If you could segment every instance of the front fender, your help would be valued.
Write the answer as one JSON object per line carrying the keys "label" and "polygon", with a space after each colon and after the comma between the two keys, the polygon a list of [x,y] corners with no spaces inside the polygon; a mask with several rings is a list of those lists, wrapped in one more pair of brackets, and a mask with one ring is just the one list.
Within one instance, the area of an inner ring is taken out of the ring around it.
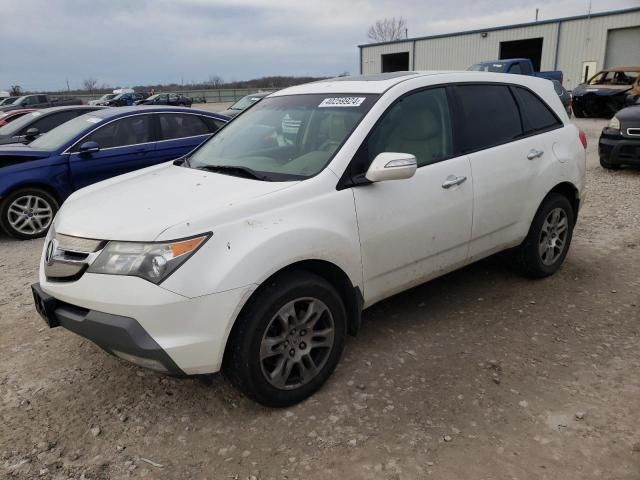
{"label": "front fender", "polygon": [[353,195],[350,190],[333,191],[326,194],[309,198],[274,210],[269,210],[259,215],[249,215],[243,219],[211,228],[213,236],[199,251],[163,283],[162,287],[188,297],[195,297],[261,283],[278,271],[297,262],[307,260],[322,260],[334,264],[345,272],[354,286],[362,286],[362,272],[359,240]]}

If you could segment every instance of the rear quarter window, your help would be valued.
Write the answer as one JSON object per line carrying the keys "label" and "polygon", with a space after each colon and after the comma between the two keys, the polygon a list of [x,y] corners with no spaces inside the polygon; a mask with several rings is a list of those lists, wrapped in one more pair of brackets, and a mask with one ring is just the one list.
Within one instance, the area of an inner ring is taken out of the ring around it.
{"label": "rear quarter window", "polygon": [[548,130],[562,126],[562,124],[555,114],[547,104],[536,95],[529,90],[519,87],[514,87],[515,94],[522,114],[523,125],[525,134]]}
{"label": "rear quarter window", "polygon": [[461,133],[461,149],[463,153],[487,148],[509,142],[521,136],[523,132],[518,107],[507,85],[479,84],[475,85],[459,85],[455,87],[458,103],[459,128]]}

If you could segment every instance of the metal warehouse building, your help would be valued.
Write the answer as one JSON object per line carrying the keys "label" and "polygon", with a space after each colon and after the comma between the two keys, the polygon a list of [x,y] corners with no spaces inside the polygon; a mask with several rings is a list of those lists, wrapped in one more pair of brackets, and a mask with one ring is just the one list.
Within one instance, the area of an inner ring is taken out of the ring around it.
{"label": "metal warehouse building", "polygon": [[366,74],[405,70],[463,70],[475,63],[485,60],[513,58],[530,58],[537,70],[562,70],[564,74],[564,86],[570,90],[603,68],[621,66],[640,66],[640,7],[629,9],[491,28],[431,36],[374,44],[360,45],[360,72]]}

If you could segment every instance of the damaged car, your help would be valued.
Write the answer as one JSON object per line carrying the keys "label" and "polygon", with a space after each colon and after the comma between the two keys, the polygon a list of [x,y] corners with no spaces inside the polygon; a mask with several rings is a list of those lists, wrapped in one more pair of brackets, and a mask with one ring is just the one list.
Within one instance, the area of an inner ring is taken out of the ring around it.
{"label": "damaged car", "polygon": [[640,94],[640,66],[633,67],[622,67],[603,70],[591,78],[587,83],[579,85],[572,92],[572,108],[575,116],[579,118],[586,117],[601,117],[610,118],[622,108],[635,102]]}
{"label": "damaged car", "polygon": [[617,169],[624,165],[631,165],[640,166],[640,105],[622,109],[612,118],[610,122],[602,131],[599,141],[599,151],[600,163],[603,168],[610,169]]}

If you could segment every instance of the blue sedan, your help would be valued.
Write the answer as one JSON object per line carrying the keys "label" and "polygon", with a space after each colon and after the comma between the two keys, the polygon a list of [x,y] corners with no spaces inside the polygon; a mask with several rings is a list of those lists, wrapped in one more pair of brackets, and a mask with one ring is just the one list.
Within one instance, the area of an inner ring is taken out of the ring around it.
{"label": "blue sedan", "polygon": [[86,186],[121,174],[178,158],[188,153],[208,138],[228,121],[228,116],[187,108],[165,107],[124,107],[126,108],[98,110],[75,118],[46,133],[28,145],[9,145],[0,147],[0,226],[11,236],[21,239],[30,239],[42,236],[46,233],[60,204],[74,191]]}

